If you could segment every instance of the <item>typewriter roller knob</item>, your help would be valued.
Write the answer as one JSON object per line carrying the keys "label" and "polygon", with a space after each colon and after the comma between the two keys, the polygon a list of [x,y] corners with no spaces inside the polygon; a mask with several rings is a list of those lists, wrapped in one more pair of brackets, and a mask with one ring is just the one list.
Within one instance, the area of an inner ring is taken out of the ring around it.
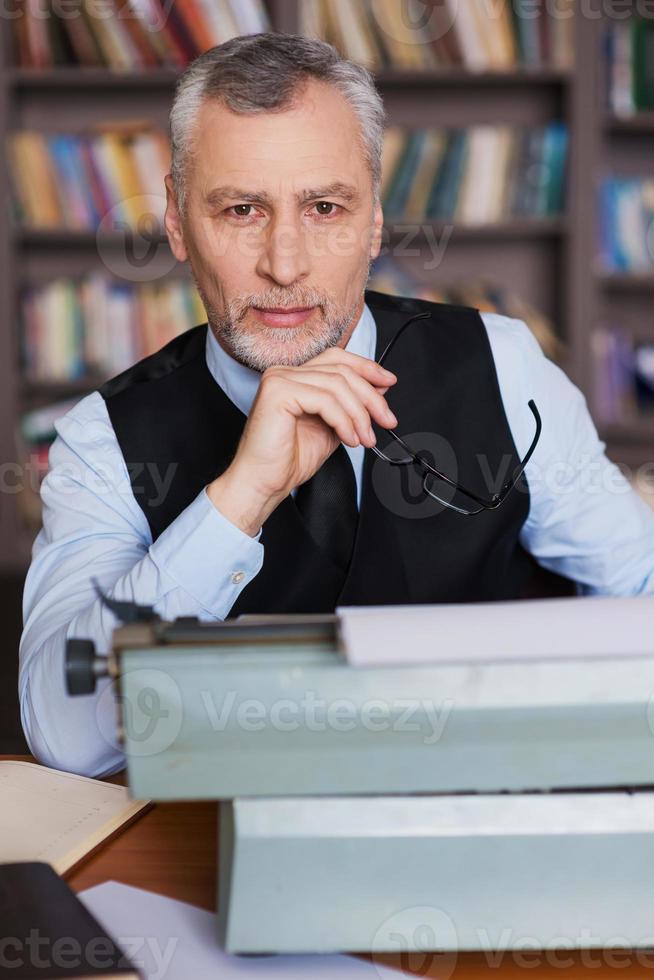
{"label": "typewriter roller knob", "polygon": [[66,662],[65,667],[67,691],[70,696],[89,694],[95,691],[97,678],[107,674],[107,658],[96,656],[95,647],[92,640],[76,638],[70,638],[66,644]]}

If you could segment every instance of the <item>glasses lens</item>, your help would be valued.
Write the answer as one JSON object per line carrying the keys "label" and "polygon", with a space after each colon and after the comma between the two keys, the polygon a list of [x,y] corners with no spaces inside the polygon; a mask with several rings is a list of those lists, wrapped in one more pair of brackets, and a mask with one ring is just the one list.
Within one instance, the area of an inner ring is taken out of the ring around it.
{"label": "glasses lens", "polygon": [[423,481],[423,490],[433,498],[449,507],[466,512],[471,511],[475,511],[479,509],[479,504],[464,492],[458,488],[450,486],[448,483],[431,474],[425,474]]}
{"label": "glasses lens", "polygon": [[[396,464],[401,463],[405,465],[413,462],[413,457],[408,454],[406,449],[392,437],[387,443],[387,433],[382,430],[377,433],[378,444],[372,448],[376,455],[387,462]],[[380,441],[382,445],[379,445]]]}

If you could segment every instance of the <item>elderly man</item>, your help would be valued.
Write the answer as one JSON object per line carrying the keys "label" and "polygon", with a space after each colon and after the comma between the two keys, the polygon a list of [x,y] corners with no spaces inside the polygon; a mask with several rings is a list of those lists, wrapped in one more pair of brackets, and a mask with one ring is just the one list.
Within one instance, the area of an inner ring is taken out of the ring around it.
{"label": "elderly man", "polygon": [[524,323],[470,309],[366,292],[371,261],[379,254],[383,219],[379,196],[384,109],[369,73],[318,40],[271,33],[236,38],[199,56],[181,76],[171,113],[172,171],[167,177],[166,233],[176,259],[189,262],[209,323],[195,327],[80,401],[59,423],[42,492],[44,515],[26,585],[19,685],[23,726],[31,749],[44,763],[95,776],[113,771],[124,763],[113,737],[113,702],[105,680],[95,696],[67,700],[62,666],[67,637],[91,637],[106,652],[115,620],[93,591],[94,576],[109,595],[151,605],[166,619],[188,614],[213,621],[247,612],[332,612],[336,605],[491,600],[524,596],[535,563],[575,581],[579,592],[627,595],[654,591],[654,516],[605,455],[581,393],[541,351]]}

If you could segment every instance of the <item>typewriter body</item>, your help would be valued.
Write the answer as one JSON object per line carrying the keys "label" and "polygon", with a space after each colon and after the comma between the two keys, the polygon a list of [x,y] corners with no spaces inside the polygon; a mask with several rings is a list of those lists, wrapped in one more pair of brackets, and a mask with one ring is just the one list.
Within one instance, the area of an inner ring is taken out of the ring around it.
{"label": "typewriter body", "polygon": [[221,940],[227,951],[243,953],[352,951],[393,952],[424,949],[425,934],[438,951],[607,946],[619,939],[626,946],[654,946],[650,911],[654,898],[654,656],[482,663],[453,661],[425,666],[351,667],[339,633],[338,616],[248,617],[208,624],[185,618],[169,623],[143,613],[116,630],[109,658],[98,658],[87,641],[69,640],[67,675],[71,694],[90,694],[105,674],[116,701],[116,729],[125,753],[130,794],[155,800],[219,799],[218,899]]}

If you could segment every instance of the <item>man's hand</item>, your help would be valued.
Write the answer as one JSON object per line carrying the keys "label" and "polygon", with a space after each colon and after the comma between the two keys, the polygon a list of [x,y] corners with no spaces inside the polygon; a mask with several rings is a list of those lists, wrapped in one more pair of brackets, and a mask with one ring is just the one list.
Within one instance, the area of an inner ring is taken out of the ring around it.
{"label": "man's hand", "polygon": [[234,458],[227,470],[207,487],[209,498],[223,515],[253,537],[269,515],[292,490],[309,479],[341,442],[354,446],[361,444],[370,448],[376,441],[371,426],[371,419],[384,428],[393,428],[397,423],[383,395],[398,378],[371,360],[333,346],[300,366],[274,366],[264,372]]}

